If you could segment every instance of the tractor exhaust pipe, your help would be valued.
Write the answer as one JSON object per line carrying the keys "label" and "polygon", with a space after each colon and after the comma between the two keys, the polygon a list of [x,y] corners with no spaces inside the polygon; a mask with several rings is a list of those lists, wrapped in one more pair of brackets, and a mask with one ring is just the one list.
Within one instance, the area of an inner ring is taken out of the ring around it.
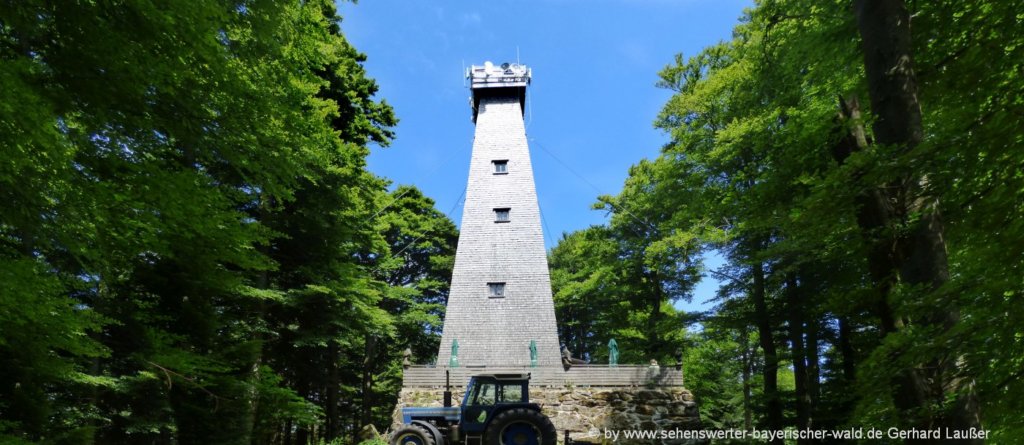
{"label": "tractor exhaust pipe", "polygon": [[452,395],[450,383],[450,370],[446,370],[446,381],[445,390],[443,394],[443,407],[452,407]]}

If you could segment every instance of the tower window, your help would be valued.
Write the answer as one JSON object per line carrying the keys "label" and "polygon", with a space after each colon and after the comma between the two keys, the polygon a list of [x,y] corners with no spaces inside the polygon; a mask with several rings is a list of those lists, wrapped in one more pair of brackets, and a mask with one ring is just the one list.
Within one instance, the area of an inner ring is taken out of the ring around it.
{"label": "tower window", "polygon": [[505,297],[505,287],[506,283],[502,282],[490,282],[492,283],[487,283],[488,287],[488,296],[491,298],[501,298]]}
{"label": "tower window", "polygon": [[494,208],[495,216],[495,222],[498,223],[506,222],[510,222],[510,208]]}
{"label": "tower window", "polygon": [[508,174],[508,160],[494,160],[492,162],[494,169],[493,174]]}

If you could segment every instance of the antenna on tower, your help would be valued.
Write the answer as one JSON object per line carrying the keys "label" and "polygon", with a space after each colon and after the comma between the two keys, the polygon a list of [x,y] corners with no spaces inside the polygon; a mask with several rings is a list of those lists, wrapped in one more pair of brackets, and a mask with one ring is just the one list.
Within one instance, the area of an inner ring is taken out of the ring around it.
{"label": "antenna on tower", "polygon": [[516,61],[517,65],[520,65],[520,63],[519,48],[517,44],[516,49],[516,53],[517,57]]}

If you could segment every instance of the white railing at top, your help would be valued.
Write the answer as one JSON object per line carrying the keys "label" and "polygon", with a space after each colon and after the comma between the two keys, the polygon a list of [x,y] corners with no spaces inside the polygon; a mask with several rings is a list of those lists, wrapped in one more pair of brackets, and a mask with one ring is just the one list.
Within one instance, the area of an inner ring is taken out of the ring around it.
{"label": "white railing at top", "polygon": [[523,65],[515,64],[510,64],[506,67],[498,66],[491,64],[486,64],[483,66],[472,65],[466,72],[466,77],[470,79],[473,86],[479,87],[498,86],[524,86],[530,83],[532,75],[532,70]]}

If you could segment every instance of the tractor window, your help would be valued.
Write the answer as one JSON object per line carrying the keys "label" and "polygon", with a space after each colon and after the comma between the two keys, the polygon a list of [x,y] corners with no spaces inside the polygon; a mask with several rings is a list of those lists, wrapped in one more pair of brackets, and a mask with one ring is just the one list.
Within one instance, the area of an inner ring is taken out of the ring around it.
{"label": "tractor window", "polygon": [[500,401],[503,403],[514,403],[525,402],[524,397],[522,384],[506,384],[502,386],[501,397]]}
{"label": "tractor window", "polygon": [[496,385],[493,383],[478,383],[474,389],[474,396],[472,400],[472,405],[491,405],[495,404],[496,394]]}

